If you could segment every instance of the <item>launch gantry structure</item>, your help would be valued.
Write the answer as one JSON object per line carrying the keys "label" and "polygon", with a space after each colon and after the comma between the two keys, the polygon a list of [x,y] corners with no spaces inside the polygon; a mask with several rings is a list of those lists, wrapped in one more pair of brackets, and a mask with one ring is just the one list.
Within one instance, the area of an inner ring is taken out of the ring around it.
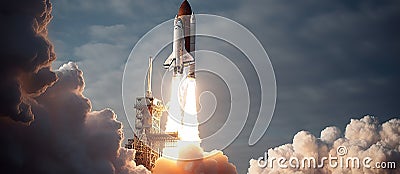
{"label": "launch gantry structure", "polygon": [[161,118],[166,109],[162,101],[154,97],[153,98],[151,87],[152,59],[150,56],[149,63],[149,67],[147,77],[147,89],[145,97],[137,97],[134,107],[136,111],[134,134],[134,138],[128,140],[128,142],[125,146],[126,148],[135,150],[135,161],[137,165],[142,165],[151,170],[154,166],[156,161],[162,154],[162,150],[166,147],[172,147],[176,146],[176,142],[179,140],[177,132],[164,132],[161,128]]}

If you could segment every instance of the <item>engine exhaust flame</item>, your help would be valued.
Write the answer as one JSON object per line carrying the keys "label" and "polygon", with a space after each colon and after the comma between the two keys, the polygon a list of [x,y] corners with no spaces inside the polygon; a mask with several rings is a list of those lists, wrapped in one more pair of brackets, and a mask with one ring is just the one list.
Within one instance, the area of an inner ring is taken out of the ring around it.
{"label": "engine exhaust flame", "polygon": [[182,126],[182,130],[183,131],[179,132],[182,140],[184,141],[195,142],[200,142],[200,140],[198,126],[199,125],[197,117],[196,96],[196,82],[194,78],[187,78],[183,81],[183,85],[182,85],[185,89],[186,94],[185,98],[184,113]]}
{"label": "engine exhaust flame", "polygon": [[166,124],[166,128],[165,132],[180,132],[178,131],[181,126],[180,123],[182,119],[180,102],[179,99],[179,89],[181,76],[174,76],[172,79],[171,88],[171,92],[169,105],[167,122]]}
{"label": "engine exhaust flame", "polygon": [[169,158],[178,159],[180,150],[185,147],[193,145],[200,147],[200,139],[199,135],[197,115],[196,100],[196,82],[194,78],[184,78],[179,75],[172,77],[171,95],[169,104],[168,115],[166,126],[166,132],[178,132],[180,140],[177,142],[176,147],[165,147],[163,150],[163,156]]}

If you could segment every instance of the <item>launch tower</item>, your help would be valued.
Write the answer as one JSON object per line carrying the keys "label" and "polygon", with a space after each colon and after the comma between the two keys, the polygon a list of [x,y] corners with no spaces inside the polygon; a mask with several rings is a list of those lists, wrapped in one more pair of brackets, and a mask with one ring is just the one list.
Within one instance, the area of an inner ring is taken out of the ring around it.
{"label": "launch tower", "polygon": [[161,100],[153,97],[151,89],[152,58],[150,56],[149,63],[149,67],[147,77],[147,89],[145,97],[137,97],[134,107],[136,111],[134,135],[134,139],[128,139],[128,143],[124,146],[129,149],[133,149],[136,151],[135,156],[135,161],[137,165],[142,165],[149,169],[153,168],[157,159],[162,156],[162,151],[164,147],[175,147],[178,139],[178,132],[163,132],[161,128],[160,121],[165,108]]}

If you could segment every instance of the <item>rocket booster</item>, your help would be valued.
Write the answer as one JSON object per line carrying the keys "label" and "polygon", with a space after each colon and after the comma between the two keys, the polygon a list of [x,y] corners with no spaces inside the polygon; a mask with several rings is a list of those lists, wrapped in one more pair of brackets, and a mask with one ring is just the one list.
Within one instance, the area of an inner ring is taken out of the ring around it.
{"label": "rocket booster", "polygon": [[[190,20],[190,37],[189,35],[190,41],[190,46],[189,51],[193,58],[195,58],[195,51],[196,29],[196,21],[195,16],[196,15],[192,14]],[[188,76],[189,77],[195,78],[195,62],[193,62],[193,63],[189,65],[189,69]]]}

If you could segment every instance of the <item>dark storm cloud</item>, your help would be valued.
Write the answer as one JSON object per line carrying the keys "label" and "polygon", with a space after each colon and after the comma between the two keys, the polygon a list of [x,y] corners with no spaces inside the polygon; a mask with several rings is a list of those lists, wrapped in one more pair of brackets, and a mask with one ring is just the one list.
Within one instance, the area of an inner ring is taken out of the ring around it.
{"label": "dark storm cloud", "polygon": [[[0,88],[0,116],[0,135],[1,139],[0,150],[1,173],[122,173],[150,173],[142,166],[137,167],[133,161],[134,151],[121,148],[121,141],[123,137],[121,122],[116,120],[116,116],[112,110],[106,109],[99,111],[92,111],[91,101],[82,95],[85,85],[82,71],[73,63],[66,64],[56,71],[52,71],[51,64],[56,58],[51,42],[47,39],[47,25],[50,21],[52,7],[49,1],[41,0],[20,1],[1,1],[0,6],[0,17],[2,25],[0,31],[2,39],[0,46],[0,77],[2,81]],[[31,124],[21,124],[20,121]]]}
{"label": "dark storm cloud", "polygon": [[0,30],[1,37],[0,48],[0,55],[1,59],[0,66],[0,77],[2,80],[0,87],[0,116],[4,116],[9,117],[15,120],[28,123],[33,120],[34,116],[31,110],[30,101],[30,97],[40,94],[50,85],[56,81],[56,75],[50,71],[49,67],[51,63],[55,58],[55,54],[53,50],[53,46],[47,38],[47,25],[52,17],[50,13],[52,8],[50,2],[42,0],[32,1],[16,0],[18,1],[2,1],[0,4],[0,19],[2,26]]}

